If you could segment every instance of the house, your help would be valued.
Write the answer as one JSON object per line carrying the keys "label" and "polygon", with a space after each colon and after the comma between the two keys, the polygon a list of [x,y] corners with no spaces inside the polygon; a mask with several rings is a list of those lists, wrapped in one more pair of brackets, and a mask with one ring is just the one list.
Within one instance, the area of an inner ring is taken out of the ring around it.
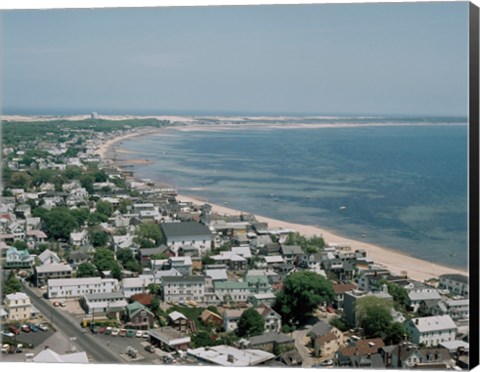
{"label": "house", "polygon": [[115,292],[118,290],[118,281],[115,279],[103,279],[99,277],[91,277],[87,278],[54,279],[48,279],[48,293],[47,291],[48,298],[73,298],[80,297],[86,294],[103,294]]}
{"label": "house", "polygon": [[205,324],[210,325],[217,327],[221,327],[223,324],[223,319],[220,315],[213,312],[207,309],[206,309],[201,313],[200,317],[201,321]]}
{"label": "house", "polygon": [[50,263],[60,263],[61,260],[60,259],[56,253],[48,249],[46,249],[38,256],[38,260],[43,264]]}
{"label": "house", "polygon": [[354,283],[344,284],[334,283],[333,285],[333,289],[335,293],[335,298],[333,303],[333,307],[336,309],[343,309],[343,307],[344,297],[345,293],[350,292],[356,289],[356,285]]}
{"label": "house", "polygon": [[284,260],[282,256],[278,255],[269,255],[271,256],[267,256],[263,257],[263,264],[268,268],[272,268],[276,265],[280,265],[284,263]]}
{"label": "house", "polygon": [[255,308],[260,315],[261,315],[264,320],[265,324],[265,333],[271,333],[269,332],[277,333],[281,333],[282,323],[281,316],[275,311],[266,304],[262,304]]}
{"label": "house", "polygon": [[183,314],[177,311],[174,311],[168,314],[169,326],[178,331],[185,333],[188,331],[188,318]]}
{"label": "house", "polygon": [[187,350],[190,344],[191,340],[190,336],[184,334],[176,330],[171,327],[167,326],[149,330],[149,335],[150,343],[157,346],[163,350],[168,352],[173,351],[183,350],[183,351]]}
{"label": "house", "polygon": [[211,256],[210,258],[214,261],[216,265],[225,265],[231,270],[245,270],[248,262],[247,259],[241,256],[230,251],[223,251],[219,253],[221,254]]}
{"label": "house", "polygon": [[30,268],[34,259],[30,255],[28,250],[24,250],[20,251],[14,247],[10,247],[6,252],[5,267],[9,269],[14,268]]}
{"label": "house", "polygon": [[242,309],[226,309],[223,314],[224,323],[223,326],[225,332],[232,332],[236,330],[238,325],[238,322],[244,310]]}
{"label": "house", "polygon": [[148,248],[140,249],[140,261],[142,265],[142,267],[149,267],[151,261],[154,256],[165,255],[165,257],[174,257],[175,253],[169,249],[166,245],[161,245],[161,246],[154,248]]}
{"label": "house", "polygon": [[41,244],[46,242],[47,236],[43,231],[39,230],[29,230],[31,231],[27,231],[27,239],[30,245],[34,247],[38,247],[40,243]]}
{"label": "house", "polygon": [[423,290],[413,291],[408,292],[408,297],[409,303],[408,301],[409,310],[413,312],[417,312],[422,302],[425,301],[437,302],[441,300],[441,297],[437,289],[433,288],[427,288]]}
{"label": "house", "polygon": [[149,293],[137,293],[139,294],[132,295],[129,299],[133,302],[137,302],[145,306],[151,306],[152,304],[152,300],[154,299],[154,295],[153,295]]}
{"label": "house", "polygon": [[73,363],[88,364],[89,360],[86,352],[69,353],[61,355],[48,348],[41,351],[32,359],[32,362],[37,363]]}
{"label": "house", "polygon": [[340,259],[337,258],[333,259],[327,259],[322,261],[322,266],[327,274],[332,275],[341,281],[354,279],[353,278],[355,271],[354,267],[352,263],[348,261],[344,261]]}
{"label": "house", "polygon": [[70,244],[74,246],[81,246],[88,243],[88,234],[86,230],[83,230],[79,232],[74,232],[70,233]]}
{"label": "house", "polygon": [[210,250],[212,238],[212,233],[208,227],[198,222],[174,222],[170,223],[162,223],[161,227],[165,237],[167,245],[176,253],[181,246],[188,245],[192,245],[199,249],[202,255]]}
{"label": "house", "polygon": [[[342,367],[372,367],[370,358],[375,355],[379,354],[379,351],[385,346],[384,341],[380,338],[373,339],[369,339],[357,341],[352,345],[341,347],[335,354],[335,365]],[[364,356],[364,360],[360,359]],[[383,358],[379,357],[381,361]],[[378,356],[374,357],[378,359]]]}
{"label": "house", "polygon": [[67,262],[73,269],[77,269],[82,263],[86,263],[89,261],[90,257],[89,255],[81,251],[72,251],[68,256],[67,258]]}
{"label": "house", "polygon": [[245,275],[244,280],[248,285],[252,293],[260,294],[261,293],[266,293],[271,290],[271,286],[269,276],[273,271],[259,270],[249,270]]}
{"label": "house", "polygon": [[32,316],[31,312],[32,306],[29,296],[24,293],[17,292],[15,293],[6,295],[4,302],[4,308],[8,315],[8,321],[21,321],[30,319]]}
{"label": "house", "polygon": [[455,340],[457,331],[457,327],[455,323],[449,315],[444,315],[440,316],[434,316],[410,319],[406,324],[406,328],[412,342],[425,345],[429,347],[432,346],[437,346],[441,343]]}
{"label": "house", "polygon": [[468,297],[469,295],[469,281],[467,276],[459,274],[444,274],[440,275],[438,289],[444,289],[449,290],[451,294],[463,296]]}
{"label": "house", "polygon": [[440,348],[431,349],[427,348],[420,348],[416,345],[409,342],[403,342],[398,345],[391,346],[392,349],[386,359],[390,361],[387,366],[397,369],[414,369],[412,368],[421,369],[441,369],[445,370],[450,369],[456,364],[448,350]]}
{"label": "house", "polygon": [[313,352],[316,357],[329,357],[335,353],[338,349],[344,345],[344,338],[343,333],[336,328],[325,322],[319,321],[312,327],[307,335],[310,337],[314,350]]}
{"label": "house", "polygon": [[289,264],[298,265],[301,259],[302,254],[303,256],[303,251],[300,246],[296,245],[281,245],[281,255],[283,256],[285,263]]}
{"label": "house", "polygon": [[124,294],[127,299],[135,295],[140,294],[146,292],[148,285],[154,282],[153,276],[140,275],[139,277],[125,278],[121,281],[120,289]]}
{"label": "house", "polygon": [[219,301],[223,303],[238,302],[240,301],[247,302],[251,294],[248,283],[244,282],[230,281],[214,281],[213,284],[213,289],[215,294]]}
{"label": "house", "polygon": [[204,302],[205,286],[205,278],[202,276],[167,276],[162,278],[161,282],[161,286],[163,293],[163,300],[169,302],[180,302],[189,301]]}
{"label": "house", "polygon": [[80,303],[86,314],[94,314],[94,316],[100,314],[119,313],[123,313],[125,309],[128,304],[122,292],[112,292],[108,293],[100,293],[84,294],[80,300]]}
{"label": "house", "polygon": [[153,327],[154,321],[154,314],[150,310],[140,303],[135,301],[126,306],[125,317],[125,326],[129,328],[140,329],[146,330]]}
{"label": "house", "polygon": [[178,271],[181,275],[187,276],[188,275],[192,275],[192,260],[190,256],[185,256],[183,257],[170,257],[168,260],[168,266],[170,269],[174,269]]}
{"label": "house", "polygon": [[34,281],[37,287],[40,287],[46,284],[48,280],[52,279],[71,278],[73,269],[70,265],[62,263],[46,263],[41,266],[36,266],[34,269]]}
{"label": "house", "polygon": [[247,348],[258,349],[273,353],[278,355],[278,350],[282,348],[285,349],[290,349],[295,347],[295,340],[287,335],[280,333],[273,332],[257,336],[250,337],[244,344]]}
{"label": "house", "polygon": [[262,350],[250,349],[239,349],[231,346],[223,345],[208,347],[202,347],[188,350],[188,355],[195,357],[201,362],[215,365],[219,365],[227,367],[244,367],[261,365],[275,358],[274,354],[266,352]]}
{"label": "house", "polygon": [[263,293],[256,293],[252,295],[249,299],[250,303],[255,307],[257,307],[262,304],[268,305],[269,306],[273,306],[276,300],[276,295],[271,292],[267,292]]}

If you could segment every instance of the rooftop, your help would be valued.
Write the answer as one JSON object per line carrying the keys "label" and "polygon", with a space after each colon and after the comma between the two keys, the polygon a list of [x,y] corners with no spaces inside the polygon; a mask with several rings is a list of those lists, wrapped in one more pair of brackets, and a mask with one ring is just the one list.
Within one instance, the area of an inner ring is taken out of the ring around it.
{"label": "rooftop", "polygon": [[418,318],[411,319],[411,323],[417,328],[419,332],[430,332],[449,329],[457,329],[456,325],[449,315],[444,315],[440,316],[434,316]]}
{"label": "rooftop", "polygon": [[178,223],[165,223],[161,224],[162,229],[167,239],[173,239],[177,237],[192,236],[211,236],[211,232],[209,228],[201,223],[193,222],[180,222]]}
{"label": "rooftop", "polygon": [[230,367],[242,367],[258,365],[274,358],[275,355],[261,350],[243,349],[238,349],[231,346],[223,345],[211,347],[204,347],[188,350],[188,354],[193,356],[201,360],[215,364]]}

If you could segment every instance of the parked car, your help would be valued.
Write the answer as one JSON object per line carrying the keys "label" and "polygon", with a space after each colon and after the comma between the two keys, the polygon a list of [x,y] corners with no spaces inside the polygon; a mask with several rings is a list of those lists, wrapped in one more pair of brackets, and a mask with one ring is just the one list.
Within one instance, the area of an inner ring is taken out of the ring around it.
{"label": "parked car", "polygon": [[113,328],[111,332],[111,336],[118,336],[120,331],[118,328]]}
{"label": "parked car", "polygon": [[13,338],[15,335],[14,333],[7,331],[2,331],[1,334],[5,337]]}
{"label": "parked car", "polygon": [[36,327],[41,330],[43,331],[47,331],[48,330],[48,326],[44,324],[40,323],[36,324]]}
{"label": "parked car", "polygon": [[106,327],[99,327],[98,332],[98,333],[103,334],[106,332]]}
{"label": "parked car", "polygon": [[120,329],[119,334],[120,337],[125,337],[127,333],[127,330],[125,329]]}
{"label": "parked car", "polygon": [[10,348],[10,345],[6,344],[3,344],[1,350],[2,353],[8,353]]}
{"label": "parked car", "polygon": [[320,366],[325,367],[329,366],[333,366],[333,360],[329,359],[327,359],[318,364]]}
{"label": "parked car", "polygon": [[111,335],[112,333],[112,327],[106,327],[105,331],[105,335]]}
{"label": "parked car", "polygon": [[128,331],[127,329],[126,336],[127,337],[134,337],[135,335],[135,330],[131,329],[129,329]]}
{"label": "parked car", "polygon": [[143,331],[142,336],[142,338],[147,339],[150,337],[149,332],[147,331]]}
{"label": "parked car", "polygon": [[28,325],[25,324],[21,326],[22,331],[26,333],[29,333],[31,331]]}
{"label": "parked car", "polygon": [[10,326],[8,329],[8,330],[16,335],[20,334],[20,330],[14,326]]}
{"label": "parked car", "polygon": [[28,324],[28,326],[32,332],[37,332],[40,330],[33,324]]}
{"label": "parked car", "polygon": [[135,335],[136,337],[141,338],[143,335],[143,331],[139,330],[138,330]]}
{"label": "parked car", "polygon": [[155,347],[153,345],[149,344],[145,346],[145,350],[151,353],[154,353],[155,351]]}

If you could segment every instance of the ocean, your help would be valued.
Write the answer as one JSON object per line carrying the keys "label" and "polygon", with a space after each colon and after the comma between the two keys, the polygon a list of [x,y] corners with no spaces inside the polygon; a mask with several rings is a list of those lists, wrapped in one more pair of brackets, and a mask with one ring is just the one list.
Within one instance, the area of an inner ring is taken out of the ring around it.
{"label": "ocean", "polygon": [[[128,152],[117,152],[117,160],[149,159],[151,164],[137,164],[132,166],[136,176],[175,186],[180,194],[200,197],[217,204],[290,222],[320,226],[340,235],[392,248],[425,260],[463,269],[467,268],[468,252],[467,246],[468,198],[467,190],[468,144],[468,126],[457,121],[452,124],[440,125],[441,119],[397,119],[393,122],[433,125],[369,126],[314,128],[271,128],[260,123],[257,128],[242,128],[241,123],[230,129],[181,131],[169,130],[162,134],[133,138],[122,142],[120,148]],[[391,119],[358,118],[356,123],[392,123]],[[333,125],[341,120],[330,119]]]}

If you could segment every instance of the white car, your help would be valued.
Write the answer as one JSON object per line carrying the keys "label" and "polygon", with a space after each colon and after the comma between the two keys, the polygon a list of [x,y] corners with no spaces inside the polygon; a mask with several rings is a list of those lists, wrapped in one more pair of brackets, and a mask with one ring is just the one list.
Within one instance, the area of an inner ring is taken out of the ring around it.
{"label": "white car", "polygon": [[142,338],[148,339],[149,337],[149,332],[147,331],[143,331],[142,336]]}
{"label": "white car", "polygon": [[114,336],[118,336],[120,332],[121,331],[117,328],[113,328],[115,329],[112,329],[111,335]]}
{"label": "white car", "polygon": [[12,332],[6,331],[2,331],[1,334],[6,337],[13,338],[15,336]]}
{"label": "white car", "polygon": [[143,331],[139,330],[138,330],[135,335],[138,339],[139,338],[143,336]]}

